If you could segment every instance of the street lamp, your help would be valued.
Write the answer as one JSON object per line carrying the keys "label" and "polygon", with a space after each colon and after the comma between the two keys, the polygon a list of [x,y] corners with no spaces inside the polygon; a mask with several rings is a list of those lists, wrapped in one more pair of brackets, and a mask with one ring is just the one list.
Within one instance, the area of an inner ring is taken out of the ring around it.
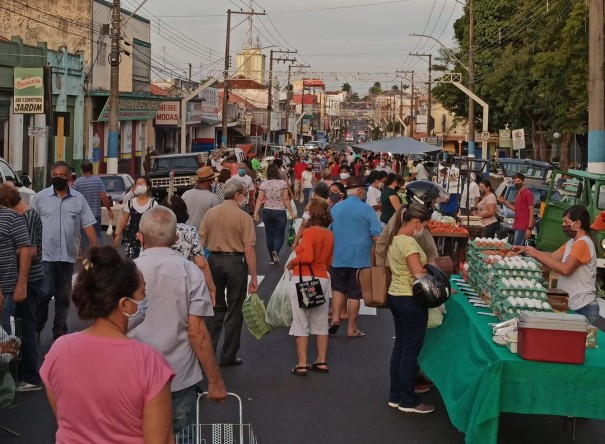
{"label": "street lamp", "polygon": [[552,162],[554,158],[557,157],[558,141],[562,135],[558,132],[553,133],[554,142],[552,145],[551,160]]}

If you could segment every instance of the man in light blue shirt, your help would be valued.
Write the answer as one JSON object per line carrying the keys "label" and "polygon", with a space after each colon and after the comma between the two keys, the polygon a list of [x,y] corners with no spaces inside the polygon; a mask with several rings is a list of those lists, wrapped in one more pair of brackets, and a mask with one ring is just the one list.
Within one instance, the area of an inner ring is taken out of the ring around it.
{"label": "man in light blue shirt", "polygon": [[54,295],[55,301],[55,314],[52,332],[54,340],[67,333],[67,316],[70,304],[70,298],[72,287],[72,277],[77,256],[77,242],[82,228],[91,246],[98,246],[94,227],[96,220],[87,202],[82,194],[70,188],[67,181],[71,173],[71,169],[68,164],[62,161],[58,161],[51,167],[51,179],[52,185],[38,193],[32,203],[32,207],[40,216],[42,223],[42,264],[44,272],[44,286],[42,292],[42,299],[37,303],[36,326],[38,336],[43,329],[48,318],[48,306]]}
{"label": "man in light blue shirt", "polygon": [[371,263],[371,252],[375,242],[382,231],[380,223],[373,208],[363,202],[367,194],[364,176],[355,176],[349,180],[347,191],[348,198],[334,206],[331,211],[333,219],[332,229],[334,236],[334,251],[332,265],[330,273],[332,287],[333,317],[329,332],[335,335],[340,325],[341,311],[347,306],[348,322],[348,329],[347,336],[353,338],[363,337],[364,333],[357,328],[357,322],[362,296],[356,277],[358,269],[370,267]]}

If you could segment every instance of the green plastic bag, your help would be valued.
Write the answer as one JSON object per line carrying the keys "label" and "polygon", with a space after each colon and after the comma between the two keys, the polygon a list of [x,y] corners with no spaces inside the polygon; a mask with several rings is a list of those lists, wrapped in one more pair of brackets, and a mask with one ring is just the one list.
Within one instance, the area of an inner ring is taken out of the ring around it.
{"label": "green plastic bag", "polygon": [[290,221],[290,223],[288,229],[288,235],[287,242],[288,246],[292,247],[295,237],[296,234],[294,225],[294,221]]}
{"label": "green plastic bag", "polygon": [[255,292],[248,295],[243,304],[242,311],[245,321],[251,334],[257,339],[261,338],[271,330],[271,326],[265,321],[265,307],[263,302]]}
{"label": "green plastic bag", "polygon": [[285,271],[273,292],[267,306],[265,317],[266,322],[273,327],[288,327],[292,324],[293,316],[290,294],[289,272]]}

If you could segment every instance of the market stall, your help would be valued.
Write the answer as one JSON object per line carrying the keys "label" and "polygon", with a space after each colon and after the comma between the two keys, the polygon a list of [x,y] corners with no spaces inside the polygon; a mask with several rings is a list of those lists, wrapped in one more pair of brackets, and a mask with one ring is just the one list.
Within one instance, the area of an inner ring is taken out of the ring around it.
{"label": "market stall", "polygon": [[[553,313],[555,308],[566,311],[567,306],[560,307],[550,295],[539,263],[531,258],[515,256],[505,240],[480,238],[470,242],[463,278],[452,277],[452,296],[446,305],[447,313],[440,328],[428,330],[419,360],[421,368],[439,389],[453,424],[466,434],[466,443],[497,443],[499,412],[543,414],[605,419],[605,350],[597,348],[597,343],[605,341],[605,335],[588,324],[583,316]],[[526,321],[530,318],[548,321],[549,325],[529,325]],[[574,324],[573,328],[561,327],[561,324]]]}
{"label": "market stall", "polygon": [[[605,419],[605,348],[587,349],[583,365],[549,363],[525,360],[492,341],[492,330],[488,324],[496,321],[496,317],[480,315],[479,312],[492,313],[488,308],[475,307],[461,294],[453,294],[446,306],[447,314],[441,327],[427,330],[423,348],[419,358],[419,365],[440,391],[453,425],[466,434],[466,444],[488,444],[497,442],[499,412],[530,414],[546,414],[601,419]],[[598,342],[605,344],[605,334],[598,332]]]}
{"label": "market stall", "polygon": [[457,224],[453,218],[444,217],[438,220],[434,219],[430,221],[428,227],[435,241],[440,256],[447,256],[451,257],[456,270],[460,262],[464,262],[466,254],[467,241],[469,237],[469,233],[467,229]]}

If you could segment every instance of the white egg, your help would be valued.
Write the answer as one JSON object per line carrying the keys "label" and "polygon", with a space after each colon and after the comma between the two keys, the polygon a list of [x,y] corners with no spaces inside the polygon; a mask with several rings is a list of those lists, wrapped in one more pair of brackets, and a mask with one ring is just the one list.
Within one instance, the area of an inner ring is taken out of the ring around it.
{"label": "white egg", "polygon": [[543,308],[548,310],[552,310],[552,309],[551,305],[547,302],[542,302],[542,306]]}
{"label": "white egg", "polygon": [[537,289],[541,289],[543,288],[542,284],[538,282],[538,283],[535,284],[535,288]]}

